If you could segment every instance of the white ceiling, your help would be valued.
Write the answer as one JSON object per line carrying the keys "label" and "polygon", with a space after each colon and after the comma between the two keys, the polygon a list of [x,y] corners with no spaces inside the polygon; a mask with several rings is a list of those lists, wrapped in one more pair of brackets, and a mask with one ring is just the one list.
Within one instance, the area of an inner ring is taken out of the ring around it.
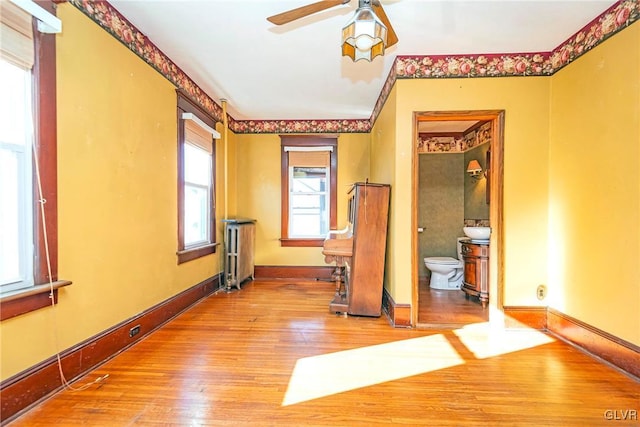
{"label": "white ceiling", "polygon": [[227,100],[229,114],[237,120],[369,119],[396,55],[422,55],[543,52],[551,51],[616,2],[609,0],[439,0],[382,0],[382,5],[399,38],[398,44],[388,49],[384,57],[376,57],[373,62],[359,61],[355,63],[340,54],[341,29],[355,11],[358,0],[332,8],[281,26],[272,25],[266,17],[314,2],[310,0],[110,0],[111,4],[143,33],[215,101]]}

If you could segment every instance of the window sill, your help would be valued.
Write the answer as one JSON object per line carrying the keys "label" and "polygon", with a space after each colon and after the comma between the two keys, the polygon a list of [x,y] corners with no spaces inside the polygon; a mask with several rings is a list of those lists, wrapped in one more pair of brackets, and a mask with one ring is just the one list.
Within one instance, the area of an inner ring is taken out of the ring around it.
{"label": "window sill", "polygon": [[177,252],[178,260],[178,264],[184,263],[216,252],[216,248],[220,243],[213,243],[203,246],[199,246],[199,247],[181,250]]}
{"label": "window sill", "polygon": [[53,287],[53,304],[57,304],[58,289],[72,284],[72,281],[63,280],[59,280],[49,284],[38,285],[27,289],[14,292],[0,297],[0,322],[41,308],[52,306],[51,295],[51,290]]}
{"label": "window sill", "polygon": [[309,238],[305,239],[297,238],[281,238],[280,241],[282,247],[322,247],[324,243],[325,238]]}

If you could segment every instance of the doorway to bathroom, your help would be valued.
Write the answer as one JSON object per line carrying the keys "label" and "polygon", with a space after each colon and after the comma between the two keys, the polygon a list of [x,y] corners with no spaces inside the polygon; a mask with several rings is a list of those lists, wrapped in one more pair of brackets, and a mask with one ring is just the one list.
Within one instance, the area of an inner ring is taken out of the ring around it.
{"label": "doorway to bathroom", "polygon": [[[412,211],[413,233],[412,242],[413,264],[413,306],[419,308],[413,311],[413,325],[424,328],[460,327],[468,324],[488,321],[490,313],[502,309],[502,222],[503,142],[504,112],[499,110],[427,112],[414,112],[413,189]],[[474,239],[472,245],[462,246],[472,241],[460,239],[466,237],[462,227],[491,227],[490,241]],[[471,255],[483,255],[475,259]]]}

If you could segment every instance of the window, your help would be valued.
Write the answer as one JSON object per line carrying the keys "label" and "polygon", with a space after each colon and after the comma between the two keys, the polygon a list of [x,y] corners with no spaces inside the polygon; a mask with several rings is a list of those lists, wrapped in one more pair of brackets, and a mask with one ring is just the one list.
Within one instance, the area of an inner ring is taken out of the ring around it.
{"label": "window", "polygon": [[212,211],[210,201],[212,194],[212,159],[210,151],[203,149],[186,139],[184,145],[184,224],[184,242],[185,248],[196,247],[210,243],[211,225],[209,219]]}
{"label": "window", "polygon": [[[57,302],[58,288],[72,283],[57,279],[57,209],[56,88],[55,35],[34,31],[34,20],[10,1],[1,1],[0,22],[3,40],[0,46],[0,107],[0,188],[0,321],[50,305],[49,290],[53,287],[53,301]],[[55,12],[53,2],[39,2],[46,15],[53,16]],[[38,165],[39,185],[33,166]],[[44,211],[44,223],[41,207]]]}
{"label": "window", "polygon": [[329,184],[330,172],[328,165],[323,167],[311,167],[289,166],[289,238],[319,238],[326,235],[329,230]]}
{"label": "window", "polygon": [[215,213],[214,209],[215,187],[215,148],[214,139],[221,136],[214,130],[215,121],[187,98],[179,90],[178,95],[178,119],[179,127],[178,162],[178,243],[178,263],[189,261],[215,252]]}
{"label": "window", "polygon": [[321,246],[329,230],[336,228],[336,216],[337,150],[337,140],[335,136],[328,137],[312,136],[281,136],[281,155],[282,161],[281,184],[281,246]]}
{"label": "window", "polygon": [[0,58],[0,91],[3,95],[0,99],[0,285],[3,293],[32,286],[34,282],[33,275],[33,217],[32,213],[33,187],[31,166],[33,138],[33,121],[31,103],[31,72]]}

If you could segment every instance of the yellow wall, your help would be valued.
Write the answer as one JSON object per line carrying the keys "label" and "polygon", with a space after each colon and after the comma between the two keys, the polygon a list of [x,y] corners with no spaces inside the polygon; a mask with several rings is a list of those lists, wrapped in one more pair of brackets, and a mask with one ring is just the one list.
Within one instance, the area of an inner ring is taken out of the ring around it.
{"label": "yellow wall", "polygon": [[551,93],[550,160],[549,229],[549,279],[551,307],[635,344],[640,344],[640,77],[640,22],[609,39],[552,77]]}
{"label": "yellow wall", "polygon": [[[550,306],[635,344],[640,344],[640,269],[640,110],[640,24],[634,24],[552,77],[500,78],[397,81],[371,134],[341,134],[338,143],[338,227],[345,226],[348,184],[366,179],[392,185],[390,222],[385,286],[398,304],[411,303],[412,167],[414,111],[505,110],[504,201],[505,305],[527,306],[547,304],[536,299],[535,290],[540,282],[550,285]],[[176,259],[176,94],[172,85],[112,37],[68,3],[57,5],[65,30],[58,38],[59,276],[74,283],[60,291],[60,302],[55,309],[44,309],[0,323],[1,349],[0,378],[5,379],[124,320],[220,272],[221,252],[177,266]],[[280,138],[276,135],[238,135],[228,132],[228,215],[257,218],[256,264],[261,265],[325,265],[319,248],[281,248],[280,241]],[[224,141],[217,142],[217,218],[224,216]]]}
{"label": "yellow wall", "polygon": [[[480,110],[505,110],[505,134],[504,221],[505,279],[506,283],[504,305],[541,305],[534,295],[537,284],[546,283],[546,261],[545,257],[547,242],[547,209],[548,187],[547,179],[549,100],[549,79],[542,77],[513,78],[493,78],[435,80],[400,80],[396,82],[395,125],[395,153],[394,157],[395,169],[392,197],[393,214],[391,220],[391,231],[393,250],[388,289],[397,303],[411,304],[412,289],[411,268],[411,239],[414,232],[411,225],[412,171],[414,112]],[[381,154],[374,152],[372,156],[385,157],[383,148]],[[394,109],[393,105],[388,102],[384,109]],[[492,283],[495,291],[495,277]]]}
{"label": "yellow wall", "polygon": [[[281,172],[281,158],[280,137],[276,135],[236,135],[237,177],[237,210],[238,216],[256,219],[256,244],[255,261],[256,265],[278,265],[325,266],[324,258],[319,247],[304,248],[280,246],[281,222],[280,212],[281,194],[280,180]],[[337,184],[338,198],[337,214],[338,228],[346,227],[347,207],[347,192],[351,183],[365,180],[369,175],[369,134],[341,134],[338,138],[338,180]]]}
{"label": "yellow wall", "polygon": [[[392,210],[386,286],[396,303],[411,303],[411,196],[414,112],[481,110],[505,110],[504,157],[504,306],[532,306],[549,305],[584,322],[636,344],[640,342],[640,231],[640,87],[640,25],[636,23],[551,77],[430,80],[399,80],[373,129],[371,161],[372,175],[392,182]],[[548,284],[549,298],[543,301],[537,301],[535,290],[539,284]],[[495,275],[491,280],[492,292],[497,291]],[[384,135],[384,144],[378,139]]]}
{"label": "yellow wall", "polygon": [[[237,216],[237,199],[235,190],[237,182],[237,171],[238,167],[236,153],[236,135],[228,129],[225,130],[225,123],[219,122],[216,127],[221,136],[216,148],[217,171],[216,178],[216,194],[220,195],[216,201],[216,216],[219,220]],[[225,223],[219,223],[220,230],[224,229]],[[224,113],[226,109],[223,103],[222,108]],[[225,210],[225,202],[227,207]]]}
{"label": "yellow wall", "polygon": [[387,184],[391,185],[391,191],[385,265],[384,286],[394,298],[396,294],[396,281],[392,280],[396,273],[396,237],[394,232],[398,229],[392,226],[395,222],[397,212],[403,212],[406,208],[406,201],[402,204],[395,196],[395,183],[396,165],[395,161],[396,139],[396,97],[397,91],[395,86],[391,91],[385,105],[372,129],[371,144],[371,157],[370,164],[372,182]]}
{"label": "yellow wall", "polygon": [[216,274],[219,270],[218,253],[177,266],[177,151],[176,94],[173,86],[120,43],[66,2],[58,6],[58,16],[62,19],[64,31],[57,37],[59,278],[73,281],[72,285],[60,290],[59,303],[55,309],[47,308],[1,322],[1,375],[4,379],[129,318]]}
{"label": "yellow wall", "polygon": [[[216,129],[222,137],[216,141],[216,179],[215,183],[216,191],[216,200],[215,209],[217,232],[217,242],[221,245],[218,249],[216,254],[212,255],[216,260],[216,272],[224,269],[224,231],[226,224],[223,220],[227,218],[235,217],[237,212],[236,187],[236,158],[235,137],[234,133],[228,130],[225,134],[225,128],[223,123],[216,123]],[[225,136],[228,139],[225,145]]]}

